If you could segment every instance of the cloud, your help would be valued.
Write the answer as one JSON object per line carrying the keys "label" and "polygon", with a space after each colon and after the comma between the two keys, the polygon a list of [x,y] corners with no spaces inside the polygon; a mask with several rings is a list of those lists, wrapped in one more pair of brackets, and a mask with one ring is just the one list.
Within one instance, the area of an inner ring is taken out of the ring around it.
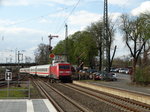
{"label": "cloud", "polygon": [[112,53],[115,45],[117,46],[115,57],[115,58],[118,57],[128,54],[130,54],[128,47],[126,47],[126,45],[124,41],[123,40],[123,35],[118,32],[119,33],[116,33],[114,38],[116,39],[113,41]]}
{"label": "cloud", "polygon": [[66,17],[70,14],[68,13],[63,11],[61,12],[56,13],[52,14],[49,14],[49,17],[59,17],[57,18],[62,17]]}
{"label": "cloud", "polygon": [[41,18],[39,21],[39,23],[50,24],[53,22],[49,20],[44,18]]}
{"label": "cloud", "polygon": [[[102,20],[103,16],[103,15],[97,13],[93,13],[86,11],[82,10],[82,11],[75,12],[74,14],[69,17],[68,22],[69,25],[72,26],[71,29],[71,34],[77,31],[78,30],[83,30],[92,23],[99,21],[97,20]],[[115,22],[119,19],[118,18],[121,14],[122,13],[117,13],[117,12],[115,13],[110,13],[109,16],[111,18],[112,22],[114,22],[117,23]]]}
{"label": "cloud", "polygon": [[61,4],[66,5],[73,5],[78,2],[76,1],[78,0],[48,0],[48,1]]}
{"label": "cloud", "polygon": [[1,3],[1,5],[8,6],[25,6],[29,5],[29,4],[28,0],[15,0],[15,2],[12,0],[2,0]]}
{"label": "cloud", "polygon": [[116,13],[109,13],[109,18],[114,22],[116,22],[118,20],[118,16],[119,18],[122,14],[118,12],[114,12]]}
{"label": "cloud", "polygon": [[16,1],[10,0],[1,0],[1,5],[6,6],[22,6],[35,5],[35,4],[38,5],[36,4],[41,5],[42,4],[50,6],[54,6],[54,2],[56,4],[61,4],[71,6],[69,5],[73,5],[78,1],[74,0],[14,0]]}
{"label": "cloud", "polygon": [[[0,50],[0,55],[2,55],[0,59],[1,61],[5,62],[7,57],[10,58],[9,55],[12,55],[13,63],[15,59],[14,55],[10,51],[5,51],[6,49],[13,50],[13,52],[16,50],[14,49],[20,50],[18,51],[25,50],[24,54],[26,54],[23,56],[29,56],[33,58],[34,60],[34,52],[37,47],[34,46],[38,46],[40,43],[44,42],[42,43],[48,44],[48,36],[47,38],[48,32],[43,31],[39,30],[32,29],[26,28],[18,28],[20,27],[12,28],[8,28],[0,27],[0,32],[2,32],[3,32],[3,34],[1,33],[0,38],[0,45],[1,43]],[[42,35],[44,39],[42,42]]]}
{"label": "cloud", "polygon": [[70,24],[75,25],[81,25],[81,26],[85,25],[89,25],[91,23],[99,20],[101,16],[100,14],[93,13],[82,10],[82,11],[75,12],[74,15],[72,15],[70,16],[68,21],[69,21]]}
{"label": "cloud", "polygon": [[108,4],[109,3],[114,5],[125,6],[130,4],[132,0],[108,0]]}
{"label": "cloud", "polygon": [[0,26],[4,26],[11,25],[16,23],[16,21],[12,21],[7,19],[3,20],[5,19],[0,19]]}
{"label": "cloud", "polygon": [[[126,6],[131,4],[133,2],[131,1],[135,1],[133,0],[108,0],[108,4],[122,6]],[[84,0],[84,3],[103,3],[105,1],[103,0]]]}
{"label": "cloud", "polygon": [[[95,13],[90,12],[82,10],[80,11],[79,11],[72,13],[73,14],[69,16],[69,13],[64,11],[62,12],[57,13],[49,15],[50,18],[55,18],[54,22],[57,22],[57,27],[56,29],[58,30],[55,30],[62,33],[59,35],[64,35],[64,31],[62,32],[61,32],[63,28],[61,27],[64,27],[65,23],[67,23],[69,28],[69,35],[71,32],[71,34],[79,30],[82,30],[93,22],[95,22],[99,20],[101,20],[99,19],[103,16],[102,15]],[[63,37],[60,38],[64,39]],[[60,18],[62,19],[57,19]]]}
{"label": "cloud", "polygon": [[[27,28],[0,28],[0,32],[4,32],[5,33],[1,34],[2,38],[1,36],[2,39],[0,41],[1,44],[0,49],[4,49],[3,46],[7,46],[9,50],[10,49],[14,49],[17,48],[24,49],[29,48],[33,46],[35,46],[42,42],[41,37],[43,36],[47,36],[47,32],[43,31],[36,30]],[[11,41],[11,45],[10,43]]]}
{"label": "cloud", "polygon": [[[2,0],[2,4],[6,6],[19,6],[19,5],[21,6],[25,6],[33,4],[40,4],[38,5],[42,4],[49,5],[49,6],[53,6],[55,4],[60,4],[70,6],[74,5],[79,1],[75,0],[16,0],[15,2],[12,0]],[[109,0],[108,2],[109,4],[118,5],[120,6],[132,4],[130,3],[133,1],[135,0]],[[86,0],[88,1],[84,1],[83,3],[90,2],[104,2],[102,1],[104,0],[100,1]]]}
{"label": "cloud", "polygon": [[24,33],[22,32],[31,34],[36,33],[41,33],[43,31],[33,30],[35,29],[23,28],[5,28],[1,27],[0,30],[0,31],[4,31],[11,34],[19,34],[17,35]]}
{"label": "cloud", "polygon": [[139,15],[140,13],[149,12],[150,12],[150,1],[145,1],[147,2],[143,2],[140,6],[136,8],[131,11],[131,14],[135,16]]}

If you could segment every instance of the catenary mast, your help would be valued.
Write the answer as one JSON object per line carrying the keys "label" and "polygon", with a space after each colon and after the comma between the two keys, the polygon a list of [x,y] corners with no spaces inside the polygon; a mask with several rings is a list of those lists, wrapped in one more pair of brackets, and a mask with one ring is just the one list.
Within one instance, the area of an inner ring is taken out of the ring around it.
{"label": "catenary mast", "polygon": [[104,13],[103,17],[104,27],[103,40],[104,38],[103,42],[104,52],[105,56],[104,54],[104,59],[106,59],[106,63],[105,66],[107,71],[109,72],[110,70],[110,48],[111,44],[110,46],[111,41],[110,43],[111,39],[110,41],[109,31],[108,16],[108,0],[104,0]]}

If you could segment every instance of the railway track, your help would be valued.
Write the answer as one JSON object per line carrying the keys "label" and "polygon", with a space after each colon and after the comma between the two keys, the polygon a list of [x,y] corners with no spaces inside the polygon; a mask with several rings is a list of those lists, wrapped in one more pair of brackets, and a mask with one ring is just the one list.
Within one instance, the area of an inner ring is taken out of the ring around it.
{"label": "railway track", "polygon": [[[6,82],[5,78],[1,79],[0,80],[0,87],[4,87],[7,86],[7,80]],[[14,81],[18,78],[14,77],[12,78],[13,80],[12,81]],[[11,82],[9,83],[12,84]]]}
{"label": "railway track", "polygon": [[102,92],[97,91],[90,89],[89,89],[79,86],[72,84],[61,84],[59,85],[64,86],[68,88],[81,93],[89,96],[94,98],[98,100],[101,100],[105,102],[110,104],[111,105],[124,111],[131,112],[150,112],[150,105],[141,103],[139,102],[124,98],[110,94]]}
{"label": "railway track", "polygon": [[[38,80],[34,81],[41,92],[45,91],[44,95],[53,103],[59,112],[70,112],[74,111],[81,112],[121,112],[150,112],[150,105],[141,103],[136,101],[110,94],[102,92],[87,88],[79,86],[74,84],[66,83],[54,83],[52,84],[48,83],[44,83],[46,82],[40,79],[36,79]],[[84,103],[81,101],[85,100]],[[104,108],[105,108],[105,110],[101,110]],[[111,109],[106,109],[109,108]]]}
{"label": "railway track", "polygon": [[[18,77],[13,77],[11,81],[10,79],[10,83],[9,81],[10,85],[12,85],[18,83],[17,81],[22,81],[24,81],[28,80],[29,77],[25,75],[20,78],[19,79],[19,80],[18,79]],[[6,87],[7,85],[7,80],[6,82],[5,78],[1,79],[0,80],[0,89],[2,87]],[[15,81],[16,81],[16,82],[15,83]]]}
{"label": "railway track", "polygon": [[35,80],[34,78],[33,82],[39,90],[44,96],[50,100],[57,110],[59,112],[73,112],[71,111],[78,112],[92,112],[92,111],[86,108],[73,100],[62,93],[47,83],[46,83],[43,81],[39,79],[37,79]]}

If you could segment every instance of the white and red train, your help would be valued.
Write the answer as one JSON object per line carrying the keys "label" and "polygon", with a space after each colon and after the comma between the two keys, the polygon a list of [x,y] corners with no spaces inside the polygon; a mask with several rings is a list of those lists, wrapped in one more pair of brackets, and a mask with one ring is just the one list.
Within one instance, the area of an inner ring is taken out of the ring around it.
{"label": "white and red train", "polygon": [[49,77],[50,79],[54,79],[64,81],[70,81],[72,80],[71,75],[72,77],[71,66],[69,63],[65,62],[59,62],[57,63],[45,65],[42,65],[32,66],[28,68],[21,68],[19,72],[22,74],[25,73],[32,75],[44,77]]}

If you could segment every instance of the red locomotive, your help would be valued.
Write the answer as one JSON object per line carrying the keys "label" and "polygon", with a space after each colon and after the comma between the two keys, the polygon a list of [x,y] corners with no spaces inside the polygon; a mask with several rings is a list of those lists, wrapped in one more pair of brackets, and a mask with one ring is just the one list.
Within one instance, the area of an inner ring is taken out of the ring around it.
{"label": "red locomotive", "polygon": [[50,73],[48,74],[51,74],[50,77],[51,78],[63,80],[71,80],[71,73],[72,75],[71,70],[71,65],[68,63],[55,63],[54,65],[50,66]]}
{"label": "red locomotive", "polygon": [[72,80],[71,75],[72,77],[71,66],[69,63],[62,61],[55,61],[57,60],[53,61],[53,64],[43,65],[31,66],[33,67],[27,68],[22,68],[20,69],[20,73],[27,73],[31,75],[35,75],[43,77],[47,77],[51,79],[52,80],[59,80],[65,82],[63,81],[67,82],[65,81],[69,82],[67,81],[71,82]]}

